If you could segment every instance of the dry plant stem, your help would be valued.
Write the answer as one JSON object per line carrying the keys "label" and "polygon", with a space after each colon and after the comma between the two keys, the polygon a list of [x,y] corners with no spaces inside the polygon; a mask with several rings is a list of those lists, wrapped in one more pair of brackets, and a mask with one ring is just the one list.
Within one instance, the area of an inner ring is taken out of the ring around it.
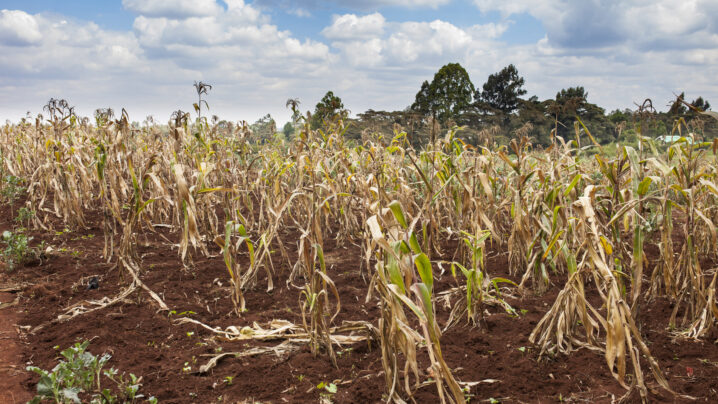
{"label": "dry plant stem", "polygon": [[126,261],[122,256],[120,260],[122,263],[124,268],[128,270],[131,275],[133,279],[133,284],[138,286],[145,290],[155,302],[158,306],[160,311],[169,311],[169,309],[162,299],[143,282],[139,279],[138,273],[140,270],[138,266],[134,262],[130,261]]}
{"label": "dry plant stem", "polygon": [[628,350],[636,377],[635,382],[643,401],[647,400],[647,390],[640,374],[640,363],[638,359],[638,352],[633,349],[634,340],[650,365],[654,376],[659,385],[669,392],[676,395],[670,388],[656,361],[651,354],[636,326],[629,307],[620,293],[616,279],[606,263],[605,253],[602,248],[595,214],[590,196],[590,187],[586,192],[574,205],[581,217],[587,236],[588,253],[592,266],[597,272],[603,284],[606,293],[603,297],[606,308],[606,360],[610,370],[618,382],[625,386],[626,365],[625,354]]}

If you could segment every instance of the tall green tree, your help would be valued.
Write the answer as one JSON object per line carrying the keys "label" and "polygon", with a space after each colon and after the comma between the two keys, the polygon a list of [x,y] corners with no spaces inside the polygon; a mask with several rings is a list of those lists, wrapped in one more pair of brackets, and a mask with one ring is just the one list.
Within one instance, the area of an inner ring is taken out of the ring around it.
{"label": "tall green tree", "polygon": [[586,112],[587,100],[588,94],[582,86],[578,86],[576,87],[568,87],[570,88],[560,90],[556,95],[555,102],[561,106],[563,116],[571,117],[575,115],[581,115]]}
{"label": "tall green tree", "polygon": [[285,136],[285,139],[290,140],[293,136],[295,131],[295,127],[293,126],[292,122],[286,122],[284,126],[282,131]]}
{"label": "tall green tree", "polygon": [[547,110],[549,101],[540,101],[537,96],[532,96],[527,99],[519,99],[517,114],[507,115],[509,119],[509,124],[508,129],[513,132],[530,122],[531,129],[528,135],[532,137],[532,142],[537,145],[546,146],[551,144],[550,133],[554,125],[554,121]]}
{"label": "tall green tree", "polygon": [[415,101],[412,105],[410,109],[413,111],[426,116],[432,115],[434,110],[433,103],[433,96],[434,96],[431,92],[431,86],[428,81],[424,81],[421,86],[419,91],[415,97]]}
{"label": "tall green tree", "polygon": [[484,104],[488,106],[492,109],[500,111],[505,114],[509,114],[517,109],[520,105],[520,97],[526,94],[526,90],[522,88],[525,82],[524,78],[518,75],[518,71],[514,65],[510,64],[499,72],[490,75],[480,91],[477,89],[474,97],[480,104]]}
{"label": "tall green tree", "polygon": [[594,138],[600,143],[604,144],[615,140],[615,125],[610,121],[606,115],[605,110],[597,105],[588,102],[588,94],[582,86],[578,86],[560,90],[556,95],[555,101],[549,109],[551,114],[557,116],[559,124],[558,129],[558,134],[565,137],[571,137],[575,136],[574,123],[578,117],[591,132]]}
{"label": "tall green tree", "polygon": [[311,119],[312,128],[319,128],[324,122],[332,119],[338,115],[346,116],[347,112],[344,107],[342,100],[331,91],[328,91],[320,101],[316,104],[314,113]]}
{"label": "tall green tree", "polygon": [[692,106],[697,109],[701,111],[705,111],[710,110],[711,107],[709,102],[702,97],[700,95],[697,99],[692,102],[691,103]]}
{"label": "tall green tree", "polygon": [[[441,123],[445,123],[450,119],[455,119],[471,107],[473,94],[475,89],[466,70],[458,63],[450,63],[442,67],[435,75],[431,83],[425,81],[416,95],[415,100],[411,107],[412,110],[426,116],[430,116]],[[435,134],[432,129],[431,138],[432,144],[435,139]]]}

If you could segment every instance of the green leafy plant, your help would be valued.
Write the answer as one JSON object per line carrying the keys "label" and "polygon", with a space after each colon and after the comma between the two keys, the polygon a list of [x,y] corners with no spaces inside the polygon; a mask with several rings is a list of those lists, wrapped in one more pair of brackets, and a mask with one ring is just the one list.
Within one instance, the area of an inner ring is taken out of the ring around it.
{"label": "green leafy plant", "polygon": [[14,220],[19,223],[27,225],[29,225],[30,220],[34,218],[35,216],[35,211],[31,209],[29,209],[25,207],[21,207],[18,211],[16,216]]}
{"label": "green leafy plant", "polygon": [[[90,403],[94,404],[107,403],[135,403],[139,399],[144,398],[143,394],[138,394],[142,378],[132,374],[128,376],[124,373],[120,374],[116,369],[102,370],[112,356],[107,354],[97,357],[86,350],[90,341],[85,341],[61,351],[62,360],[50,371],[33,366],[28,366],[27,370],[37,373],[40,377],[37,387],[37,395],[28,403],[35,404],[48,401],[60,404],[71,403],[81,403],[80,394],[85,393],[90,395]],[[101,375],[114,383],[119,391],[119,396],[109,389],[101,386]],[[146,400],[152,404],[157,403],[157,398],[151,397]]]}
{"label": "green leafy plant", "polygon": [[337,393],[338,389],[337,385],[333,383],[321,382],[315,387],[320,391],[321,403],[332,403],[332,397]]}
{"label": "green leafy plant", "polygon": [[6,264],[9,271],[11,271],[26,262],[31,258],[39,256],[39,251],[35,248],[30,247],[29,243],[33,238],[24,234],[23,229],[19,229],[17,232],[5,231],[2,234],[2,242],[5,248],[0,251],[0,254]]}
{"label": "green leafy plant", "polygon": [[23,179],[12,175],[9,175],[2,178],[2,185],[0,188],[0,195],[3,201],[7,203],[11,206],[11,215],[15,216],[12,210],[13,206],[16,200],[18,200],[22,194],[26,189],[23,185],[24,181]]}
{"label": "green leafy plant", "polygon": [[502,305],[509,314],[515,314],[515,310],[501,298],[499,283],[516,284],[507,278],[492,278],[485,272],[484,263],[484,241],[492,235],[488,230],[478,231],[474,234],[462,231],[463,240],[471,255],[471,267],[467,268],[458,262],[453,262],[451,266],[452,274],[456,279],[456,268],[460,269],[465,278],[465,293],[461,302],[456,305],[450,316],[449,325],[460,317],[457,313],[462,310],[466,312],[468,319],[472,324],[477,325],[483,316],[483,307],[485,303]]}

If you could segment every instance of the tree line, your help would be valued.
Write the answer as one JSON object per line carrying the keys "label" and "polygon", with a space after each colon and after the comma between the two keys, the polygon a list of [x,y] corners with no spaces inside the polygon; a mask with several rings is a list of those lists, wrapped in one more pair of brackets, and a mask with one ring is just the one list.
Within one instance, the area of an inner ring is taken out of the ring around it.
{"label": "tree line", "polygon": [[[559,90],[553,99],[540,100],[537,96],[525,97],[524,80],[513,63],[489,76],[483,85],[475,88],[467,71],[458,63],[449,63],[439,69],[431,81],[427,80],[422,83],[411,105],[400,111],[378,111],[370,110],[357,114],[357,119],[350,119],[341,99],[330,91],[317,103],[309,121],[314,129],[338,119],[350,124],[346,132],[347,137],[357,139],[398,128],[406,132],[410,141],[417,146],[431,142],[445,130],[454,126],[464,127],[459,134],[468,143],[476,145],[488,142],[508,143],[512,137],[526,135],[531,137],[534,144],[545,146],[552,144],[552,136],[570,137],[589,131],[596,141],[602,144],[616,142],[629,143],[636,142],[638,134],[653,137],[671,135],[675,123],[682,119],[696,136],[712,139],[718,136],[718,125],[700,113],[710,109],[710,103],[700,96],[688,103],[683,92],[667,104],[667,110],[660,113],[649,98],[632,109],[608,111],[589,101],[589,95],[582,85]],[[284,125],[284,135],[292,135],[296,121]]]}

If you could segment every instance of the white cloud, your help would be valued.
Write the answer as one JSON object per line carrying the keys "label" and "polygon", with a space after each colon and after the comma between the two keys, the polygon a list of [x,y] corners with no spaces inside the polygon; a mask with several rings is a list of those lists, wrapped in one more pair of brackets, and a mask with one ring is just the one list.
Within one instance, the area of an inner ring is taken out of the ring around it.
{"label": "white cloud", "polygon": [[255,0],[253,4],[269,7],[279,7],[291,10],[296,7],[307,10],[331,7],[339,7],[347,9],[364,11],[369,10],[375,10],[379,8],[388,7],[425,8],[430,8],[435,9],[451,2],[453,0]]}
{"label": "white cloud", "polygon": [[[309,81],[320,82],[328,77],[328,66],[336,61],[327,45],[317,41],[296,39],[289,31],[281,30],[256,8],[240,0],[226,0],[218,13],[204,16],[170,15],[158,16],[159,6],[137,16],[131,31],[120,32],[108,31],[91,22],[67,21],[63,16],[12,12],[35,22],[36,35],[20,37],[0,31],[0,91],[9,96],[0,99],[0,109],[6,117],[22,115],[28,109],[38,112],[49,97],[66,98],[84,114],[90,114],[96,107],[109,105],[118,110],[126,106],[135,119],[141,120],[145,113],[154,113],[162,120],[177,108],[189,109],[193,97],[191,84],[195,79],[215,84],[210,101],[213,113],[247,119],[266,114],[267,110],[284,112],[284,101],[289,97],[304,94],[294,90]],[[318,84],[313,96],[321,91]]]}
{"label": "white cloud", "polygon": [[123,7],[138,14],[151,17],[162,17],[179,18],[196,17],[216,15],[220,13],[223,9],[213,0],[122,0]]}
{"label": "white cloud", "polygon": [[[257,3],[237,0],[186,2],[182,0],[144,2],[125,0],[123,5],[137,14],[131,30],[109,31],[95,24],[55,15],[3,10],[0,14],[0,105],[1,117],[16,119],[29,109],[38,112],[49,97],[68,98],[84,115],[101,106],[127,107],[133,120],[142,120],[147,112],[164,121],[175,108],[190,109],[194,99],[193,80],[202,80],[215,85],[209,95],[210,113],[231,119],[254,119],[270,112],[281,120],[289,116],[283,104],[290,97],[300,97],[303,110],[311,109],[328,89],[336,92],[351,111],[361,112],[367,109],[401,109],[411,103],[423,80],[429,80],[444,63],[459,62],[467,69],[478,88],[490,74],[513,62],[524,77],[529,95],[552,98],[559,89],[583,84],[589,93],[589,100],[611,109],[629,107],[649,96],[660,109],[675,92],[686,91],[689,98],[701,95],[711,101],[718,98],[718,84],[712,79],[718,75],[718,1],[691,0],[681,3],[642,0],[581,2],[536,0],[501,2],[494,0],[474,0],[480,11],[498,11],[506,17],[495,22],[463,27],[446,18],[429,21],[391,21],[379,12],[339,14],[319,28],[322,40],[303,39],[273,22]],[[514,45],[505,43],[501,36],[512,27],[511,15],[528,12],[546,26],[546,38],[532,44]],[[375,0],[352,2],[339,0],[330,3],[357,10],[393,4],[428,7],[446,2]],[[284,1],[287,9],[315,10],[320,1]]]}
{"label": "white cloud", "polygon": [[322,35],[330,39],[335,40],[350,39],[354,40],[359,39],[373,38],[382,35],[384,31],[385,19],[379,12],[360,17],[354,14],[337,15],[333,16],[333,23],[322,30]]}
{"label": "white cloud", "polygon": [[448,4],[451,0],[352,0],[340,0],[336,1],[327,1],[327,3],[336,3],[347,6],[347,5],[358,8],[378,7],[387,6],[419,7],[427,7],[436,8],[442,5]]}
{"label": "white cloud", "polygon": [[381,14],[375,13],[361,17],[351,14],[333,17],[333,24],[322,31],[323,35],[333,41],[331,45],[340,50],[348,63],[357,66],[369,66],[376,67],[381,65],[398,66],[420,60],[425,66],[451,59],[463,59],[469,54],[495,45],[495,41],[507,28],[508,24],[495,24],[477,25],[467,28],[460,28],[446,21],[387,23]]}
{"label": "white cloud", "polygon": [[664,0],[600,0],[582,1],[560,0],[518,0],[514,1],[490,0],[474,0],[475,4],[481,12],[498,11],[506,18],[515,14],[527,13],[541,21],[547,32],[547,45],[572,51],[576,49],[600,49],[629,43],[639,49],[675,48],[689,43],[693,46],[716,47],[718,43],[714,34],[718,33],[718,3],[713,0],[686,0],[682,1]]}
{"label": "white cloud", "polygon": [[175,58],[177,64],[213,65],[218,58],[230,63],[235,59],[250,60],[257,65],[289,62],[291,57],[306,61],[327,58],[330,49],[324,44],[308,40],[302,42],[292,37],[290,32],[279,30],[277,26],[269,23],[269,19],[253,7],[240,0],[227,0],[228,9],[216,16],[196,17],[177,19],[163,17],[155,18],[141,15],[136,18],[133,26],[135,34],[141,46],[148,51],[148,57],[162,59],[170,56]]}
{"label": "white cloud", "polygon": [[18,46],[36,44],[42,39],[38,24],[34,17],[22,11],[16,10],[6,10],[4,9],[0,11],[0,43]]}

